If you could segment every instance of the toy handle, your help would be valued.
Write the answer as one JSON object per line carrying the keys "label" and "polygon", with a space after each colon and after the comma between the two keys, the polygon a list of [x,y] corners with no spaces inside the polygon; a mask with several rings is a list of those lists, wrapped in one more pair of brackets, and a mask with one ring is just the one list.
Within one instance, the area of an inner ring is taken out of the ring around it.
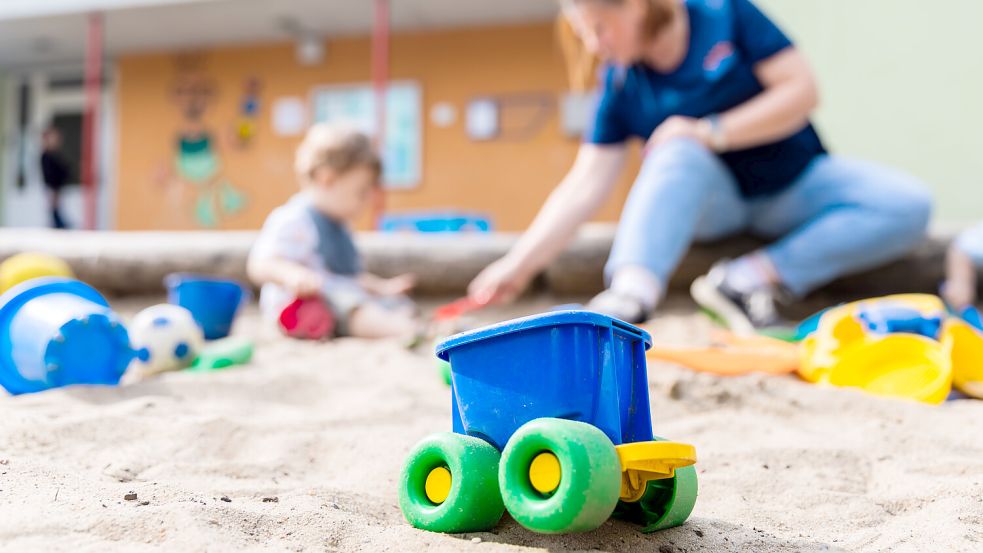
{"label": "toy handle", "polygon": [[239,284],[242,289],[242,296],[240,300],[240,307],[250,304],[253,300],[255,296],[253,291],[251,287],[247,285],[240,282]]}
{"label": "toy handle", "polygon": [[455,319],[468,313],[481,309],[483,305],[476,302],[469,297],[465,297],[445,305],[438,307],[435,311],[433,317],[435,321],[445,321]]}

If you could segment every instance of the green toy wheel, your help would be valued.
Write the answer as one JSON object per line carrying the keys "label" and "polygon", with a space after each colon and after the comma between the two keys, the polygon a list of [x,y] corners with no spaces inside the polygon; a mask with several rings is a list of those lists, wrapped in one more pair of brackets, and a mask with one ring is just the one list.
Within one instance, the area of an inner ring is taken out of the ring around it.
{"label": "green toy wheel", "polygon": [[677,469],[673,478],[648,482],[645,493],[639,501],[634,503],[620,502],[614,517],[641,525],[646,534],[682,525],[688,518],[694,509],[698,493],[698,480],[696,471],[693,465]]}
{"label": "green toy wheel", "polygon": [[400,507],[405,518],[414,527],[435,532],[452,533],[485,531],[494,527],[502,517],[504,509],[497,478],[500,455],[495,447],[478,438],[451,433],[438,433],[425,438],[416,445],[407,457],[401,475],[399,493]]}
{"label": "green toy wheel", "polygon": [[534,420],[522,426],[509,441],[503,452],[499,475],[499,481],[505,506],[514,519],[529,530],[551,534],[589,531],[597,528],[610,517],[618,502],[621,482],[620,461],[614,446],[602,431],[588,424],[568,420],[544,418]]}

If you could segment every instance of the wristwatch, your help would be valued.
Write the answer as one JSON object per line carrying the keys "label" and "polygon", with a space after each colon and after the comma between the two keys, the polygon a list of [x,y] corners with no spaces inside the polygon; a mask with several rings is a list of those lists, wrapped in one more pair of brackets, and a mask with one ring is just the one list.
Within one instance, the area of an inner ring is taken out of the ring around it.
{"label": "wristwatch", "polygon": [[727,151],[728,144],[719,114],[712,114],[701,119],[706,126],[710,140],[710,146],[713,151],[720,153]]}

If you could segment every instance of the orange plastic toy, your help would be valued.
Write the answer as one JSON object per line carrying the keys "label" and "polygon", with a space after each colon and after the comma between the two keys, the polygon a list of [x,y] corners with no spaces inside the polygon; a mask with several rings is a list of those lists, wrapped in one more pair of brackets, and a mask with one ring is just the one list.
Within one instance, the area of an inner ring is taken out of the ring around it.
{"label": "orange plastic toy", "polygon": [[721,376],[740,376],[755,373],[779,375],[793,373],[798,369],[800,360],[798,345],[772,338],[759,336],[751,337],[741,337],[729,332],[719,332],[714,334],[712,344],[707,347],[679,347],[656,344],[648,353],[649,359],[669,362],[681,365],[700,372],[705,372]]}

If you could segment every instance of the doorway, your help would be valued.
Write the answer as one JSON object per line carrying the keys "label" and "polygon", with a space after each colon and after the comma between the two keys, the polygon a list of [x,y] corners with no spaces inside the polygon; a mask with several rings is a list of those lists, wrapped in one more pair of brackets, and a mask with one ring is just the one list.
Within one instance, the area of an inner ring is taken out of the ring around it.
{"label": "doorway", "polygon": [[[81,176],[83,115],[85,110],[85,96],[81,68],[41,71],[8,78],[4,118],[7,136],[11,138],[4,158],[2,179],[3,197],[3,227],[49,227],[51,222],[46,190],[40,168],[41,134],[49,126],[58,129],[62,137],[61,155],[66,160],[71,178],[61,194],[61,212],[70,228],[81,228],[84,223],[85,205]],[[98,134],[100,143],[99,176],[97,229],[112,229],[112,200],[114,196],[109,161],[112,154],[110,128],[113,91],[111,85],[104,87],[101,122]]]}

